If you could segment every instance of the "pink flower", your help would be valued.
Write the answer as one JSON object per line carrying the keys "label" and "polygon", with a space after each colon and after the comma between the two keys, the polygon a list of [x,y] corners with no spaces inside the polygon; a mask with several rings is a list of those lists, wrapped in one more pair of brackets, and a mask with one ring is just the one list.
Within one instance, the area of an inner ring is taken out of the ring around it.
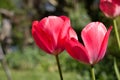
{"label": "pink flower", "polygon": [[[57,55],[65,49],[64,45],[65,41],[71,37],[77,38],[77,36],[73,29],[71,27],[69,18],[68,18],[65,16],[59,16],[61,17],[54,16],[51,16],[43,18],[41,21],[34,21],[32,25],[32,35],[34,39],[34,40],[38,46],[40,48],[46,52],[50,54]],[[73,35],[68,35],[71,34]]]}
{"label": "pink flower", "polygon": [[114,18],[115,17],[120,16],[120,0],[100,0],[100,7],[101,11],[105,14],[106,17]]}
{"label": "pink flower", "polygon": [[67,51],[70,55],[71,56],[75,59],[84,63],[92,65],[96,64],[98,62],[104,57],[106,50],[108,42],[108,40],[110,33],[112,29],[112,28],[111,26],[108,30],[108,32],[106,28],[102,23],[98,22],[92,22],[90,23],[82,30],[81,35],[84,45],[74,38],[71,38],[66,44],[66,49]]}

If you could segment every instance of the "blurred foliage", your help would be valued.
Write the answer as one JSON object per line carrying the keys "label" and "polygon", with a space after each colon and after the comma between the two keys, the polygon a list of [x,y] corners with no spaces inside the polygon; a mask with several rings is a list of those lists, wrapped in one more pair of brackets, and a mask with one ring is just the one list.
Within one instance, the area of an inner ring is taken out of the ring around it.
{"label": "blurred foliage", "polygon": [[[30,71],[35,75],[37,74],[35,73],[40,73],[39,76],[40,74],[39,79],[40,77],[41,75],[44,79],[45,76],[49,77],[45,79],[47,79],[51,78],[52,80],[52,76],[46,76],[50,73],[54,73],[53,74],[55,77],[60,78],[56,76],[59,76],[55,74],[57,73],[55,72],[58,72],[56,63],[55,58],[54,56],[49,55],[42,51],[37,48],[26,48],[25,52],[23,53],[18,51],[12,54],[8,54],[6,58],[10,67],[13,69],[17,70],[19,75],[21,70],[22,72],[20,73],[26,73],[26,71]],[[90,66],[80,63],[77,61],[73,60],[65,51],[61,53],[59,57],[60,59],[62,69],[63,73],[63,74],[69,74],[69,76],[65,76],[65,75],[64,76],[68,78],[72,78],[70,80],[74,79],[77,80],[81,79],[84,80],[90,80]],[[113,64],[112,56],[108,55],[104,57],[106,58],[102,60],[99,64],[95,65],[95,69],[96,75],[97,80],[118,80],[115,78],[115,74],[113,68],[114,67],[109,67],[114,65]],[[75,76],[70,76],[70,75],[74,74],[73,75],[75,74]],[[46,75],[42,75],[43,72]],[[27,73],[26,75],[31,75]],[[38,77],[33,76],[36,78]],[[51,74],[49,74],[51,75],[53,75]],[[14,74],[13,75],[14,77]]]}
{"label": "blurred foliage", "polygon": [[66,12],[68,9],[69,16],[71,20],[72,26],[76,31],[80,31],[85,25],[86,27],[86,23],[87,25],[91,20],[88,14],[87,13],[86,9],[85,8],[85,4],[83,2],[79,3],[74,1],[72,1],[74,4],[73,3],[74,7],[66,9]]}
{"label": "blurred foliage", "polygon": [[[11,35],[12,33],[11,39],[12,37],[12,43],[8,45],[9,44],[6,44],[8,51],[6,57],[8,64],[12,70],[12,72],[14,80],[21,80],[21,78],[25,80],[34,80],[32,79],[39,80],[58,80],[60,75],[56,74],[58,70],[57,69],[56,60],[55,62],[54,56],[49,55],[37,48],[31,35],[31,27],[32,21],[37,20],[39,20],[46,16],[52,15],[56,15],[60,16],[61,15],[65,15],[69,17],[70,18],[72,27],[74,28],[77,33],[79,37],[79,40],[82,41],[80,37],[80,33],[81,31],[89,22],[94,21],[99,21],[103,22],[106,26],[107,28],[113,24],[111,19],[106,18],[99,8],[99,0],[0,0],[0,10],[3,9],[8,11],[7,14],[3,13],[0,13],[0,34],[1,32],[2,24],[2,20],[7,18],[8,19],[9,19],[12,26]],[[114,30],[112,30],[112,32],[110,36],[109,43],[105,58],[99,63],[95,66],[95,71],[97,80],[117,80],[112,65],[113,67],[113,57],[116,57],[119,69],[120,67],[120,54],[117,45],[116,36],[115,38]],[[90,76],[91,76],[89,71],[90,67],[80,63],[71,58],[65,51],[59,55],[62,68],[63,71],[65,75],[64,76],[66,80],[90,80]],[[0,77],[2,80],[6,80],[3,72],[1,68],[0,70]],[[118,18],[117,19],[117,24],[120,26],[120,17]],[[13,16],[9,16],[9,15],[12,11],[14,14]],[[118,26],[119,30],[120,32],[120,27],[119,28]]]}
{"label": "blurred foliage", "polygon": [[20,51],[18,50],[14,52],[7,55],[6,57],[7,61],[11,68],[18,69],[31,69],[35,67],[35,65],[36,67],[38,63],[39,65],[40,57],[38,54],[38,50],[34,50],[31,48],[27,48],[23,51]]}
{"label": "blurred foliage", "polygon": [[0,8],[4,8],[9,10],[13,10],[15,7],[15,5],[10,1],[12,0],[0,0]]}

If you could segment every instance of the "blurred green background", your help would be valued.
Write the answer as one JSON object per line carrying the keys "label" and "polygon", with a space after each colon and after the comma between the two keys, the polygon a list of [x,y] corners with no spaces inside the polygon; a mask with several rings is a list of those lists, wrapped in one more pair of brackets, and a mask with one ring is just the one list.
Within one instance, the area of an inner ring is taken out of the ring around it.
{"label": "blurred green background", "polygon": [[[32,21],[37,20],[39,20],[46,16],[53,15],[58,15],[56,16],[64,15],[68,16],[70,18],[72,26],[77,33],[79,37],[80,42],[81,41],[80,34],[81,31],[89,22],[94,21],[99,21],[103,22],[106,26],[107,28],[113,24],[111,19],[106,18],[99,8],[99,0],[0,0],[0,38],[2,49],[3,47],[4,54],[0,59],[1,62],[0,67],[0,80],[7,80],[7,78],[5,74],[4,69],[2,66],[2,60],[6,61],[7,68],[9,68],[11,76],[12,76],[12,80],[60,80],[55,59],[54,56],[49,55],[44,52],[37,47],[31,35],[31,27]],[[119,69],[120,67],[120,52],[118,49],[116,38],[114,33],[114,29],[113,29],[110,36],[108,48],[106,54],[106,55],[102,61],[95,65],[95,68],[96,80],[117,80],[116,77],[113,66],[113,58],[115,57],[117,61],[118,67]],[[59,55],[60,59],[61,66],[63,73],[64,80],[90,80],[91,75],[90,72],[90,67],[84,64],[78,62],[73,59],[64,51],[64,52]],[[120,32],[120,17],[117,17],[117,22],[119,30]]]}

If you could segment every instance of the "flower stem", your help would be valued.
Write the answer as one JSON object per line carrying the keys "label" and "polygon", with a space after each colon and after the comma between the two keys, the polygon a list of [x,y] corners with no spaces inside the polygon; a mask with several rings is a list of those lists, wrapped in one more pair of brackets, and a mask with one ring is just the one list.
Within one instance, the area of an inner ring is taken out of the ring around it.
{"label": "flower stem", "polygon": [[[115,32],[116,37],[119,49],[120,51],[120,41],[119,34],[116,21],[114,18],[113,20]],[[118,80],[120,80],[120,75],[118,67],[116,61],[115,57],[114,59],[114,67],[115,73],[117,77]]]}
{"label": "flower stem", "polygon": [[118,80],[120,80],[120,74],[118,68],[116,61],[116,58],[114,58],[114,69]]}
{"label": "flower stem", "polygon": [[120,41],[119,34],[116,21],[117,20],[113,19],[114,27],[116,37],[119,49],[120,49]]}
{"label": "flower stem", "polygon": [[92,80],[96,80],[95,77],[94,66],[91,66],[91,70]]}
{"label": "flower stem", "polygon": [[63,80],[62,72],[61,69],[59,59],[58,55],[55,56],[58,68],[60,77],[61,80]]}

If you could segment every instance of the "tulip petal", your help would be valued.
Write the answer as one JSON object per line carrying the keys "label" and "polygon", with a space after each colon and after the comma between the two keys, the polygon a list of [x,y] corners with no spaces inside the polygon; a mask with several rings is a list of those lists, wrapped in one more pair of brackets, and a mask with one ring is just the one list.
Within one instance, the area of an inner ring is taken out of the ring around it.
{"label": "tulip petal", "polygon": [[120,16],[120,5],[118,6],[117,4],[116,7],[115,11],[114,16]]}
{"label": "tulip petal", "polygon": [[[54,48],[54,46],[53,43],[54,45],[54,40],[49,32],[46,32],[42,30],[43,28],[40,29],[41,26],[38,26],[39,22],[38,21],[34,21],[32,27],[32,34],[36,43],[38,46],[39,47],[48,53],[52,53]],[[39,29],[38,30],[38,28],[39,28]],[[46,36],[43,36],[44,35]]]}
{"label": "tulip petal", "polygon": [[50,26],[48,21],[47,18],[42,19],[38,24],[36,28],[35,26],[36,31],[38,31],[38,35],[42,37],[40,38],[44,38],[43,39],[49,46],[50,47],[54,48],[55,45],[56,47],[56,42],[54,37],[52,31],[49,30],[49,28]]}
{"label": "tulip petal", "polygon": [[[65,33],[65,31],[68,32],[66,31],[68,29],[66,27],[68,26],[65,26],[66,30],[65,30],[63,28],[65,27],[63,27],[64,25],[64,20],[60,17],[52,16],[48,16],[50,17],[44,18],[44,19],[40,21],[39,26],[41,26],[42,29],[46,32],[48,32],[45,34],[49,34],[48,33],[52,35],[47,37],[52,37],[53,39],[52,38],[53,43],[52,41],[54,48],[54,52],[58,52],[55,50],[61,51],[60,50],[62,51],[63,49],[63,44],[58,41],[62,39],[61,38],[60,36],[63,36],[59,34],[63,32],[60,32],[63,30]],[[66,33],[63,35],[66,36]],[[59,50],[58,49],[58,48],[62,48]]]}
{"label": "tulip petal", "polygon": [[84,63],[89,64],[89,57],[87,53],[87,51],[84,46],[75,39],[73,38],[71,38],[66,44],[66,49],[67,51],[70,55],[72,57],[75,59]]}
{"label": "tulip petal", "polygon": [[53,31],[53,35],[56,41],[56,43],[58,43],[57,40],[58,42],[59,33],[61,32],[64,22],[60,17],[52,16],[50,16],[49,18],[48,16],[50,28],[48,29],[51,31]]}
{"label": "tulip petal", "polygon": [[59,38],[59,47],[64,48],[66,42],[72,38],[76,39],[77,41],[78,39],[76,32],[70,27],[69,28],[66,32],[68,32],[66,34],[68,35],[63,38]]}
{"label": "tulip petal", "polygon": [[67,39],[76,38],[74,39],[78,40],[77,34],[76,33],[72,27],[71,28],[70,19],[68,17],[64,16],[60,16],[65,22],[64,23],[64,27],[62,28],[64,28],[61,32],[61,34],[62,38],[60,39],[64,38],[64,36],[67,36],[63,34],[68,34],[67,37]]}
{"label": "tulip petal", "polygon": [[69,39],[73,38],[77,40],[78,40],[78,38],[76,32],[72,29],[74,28],[69,27],[68,31],[69,29],[68,36]]}
{"label": "tulip petal", "polygon": [[60,18],[64,21],[61,32],[60,31],[60,35],[61,39],[65,38],[66,35],[64,34],[67,34],[67,30],[68,30],[70,26],[71,28],[70,19],[68,17],[64,16],[60,16]]}
{"label": "tulip petal", "polygon": [[120,5],[120,0],[112,0],[114,4],[116,4]]}
{"label": "tulip petal", "polygon": [[64,16],[60,16],[60,17],[64,22],[61,30],[58,37],[58,47],[64,48],[64,44],[63,46],[64,43],[67,39],[67,34],[70,27],[70,21],[68,17]]}
{"label": "tulip petal", "polygon": [[[58,47],[61,47],[63,50],[64,46],[63,44],[65,44],[66,40],[70,39],[68,38],[72,38],[72,37],[77,39],[77,35],[75,31],[74,31],[70,25],[70,19],[68,17],[64,16],[60,16],[60,18],[64,20],[64,23],[61,31],[59,35],[58,42],[59,40],[58,44],[59,42]],[[66,37],[66,35],[67,35],[67,36]]]}
{"label": "tulip petal", "polygon": [[44,19],[40,21],[39,26],[43,26],[42,27],[46,32],[50,32],[52,35],[55,41],[55,45],[57,45],[58,41],[58,39],[59,33],[60,33],[63,26],[64,22],[60,17],[52,16],[48,16],[50,17],[44,18]]}
{"label": "tulip petal", "polygon": [[112,25],[108,30],[105,36],[100,49],[98,57],[96,62],[100,61],[104,56],[107,48],[108,41],[111,30],[112,30]]}
{"label": "tulip petal", "polygon": [[87,49],[88,53],[88,56],[89,54],[91,61],[90,59],[91,64],[94,63],[95,60],[96,62],[98,54],[100,50],[101,45],[104,38],[105,34],[107,31],[105,27],[102,23],[98,22],[93,22],[91,23],[90,23],[82,30],[81,35],[83,41],[86,49]]}

